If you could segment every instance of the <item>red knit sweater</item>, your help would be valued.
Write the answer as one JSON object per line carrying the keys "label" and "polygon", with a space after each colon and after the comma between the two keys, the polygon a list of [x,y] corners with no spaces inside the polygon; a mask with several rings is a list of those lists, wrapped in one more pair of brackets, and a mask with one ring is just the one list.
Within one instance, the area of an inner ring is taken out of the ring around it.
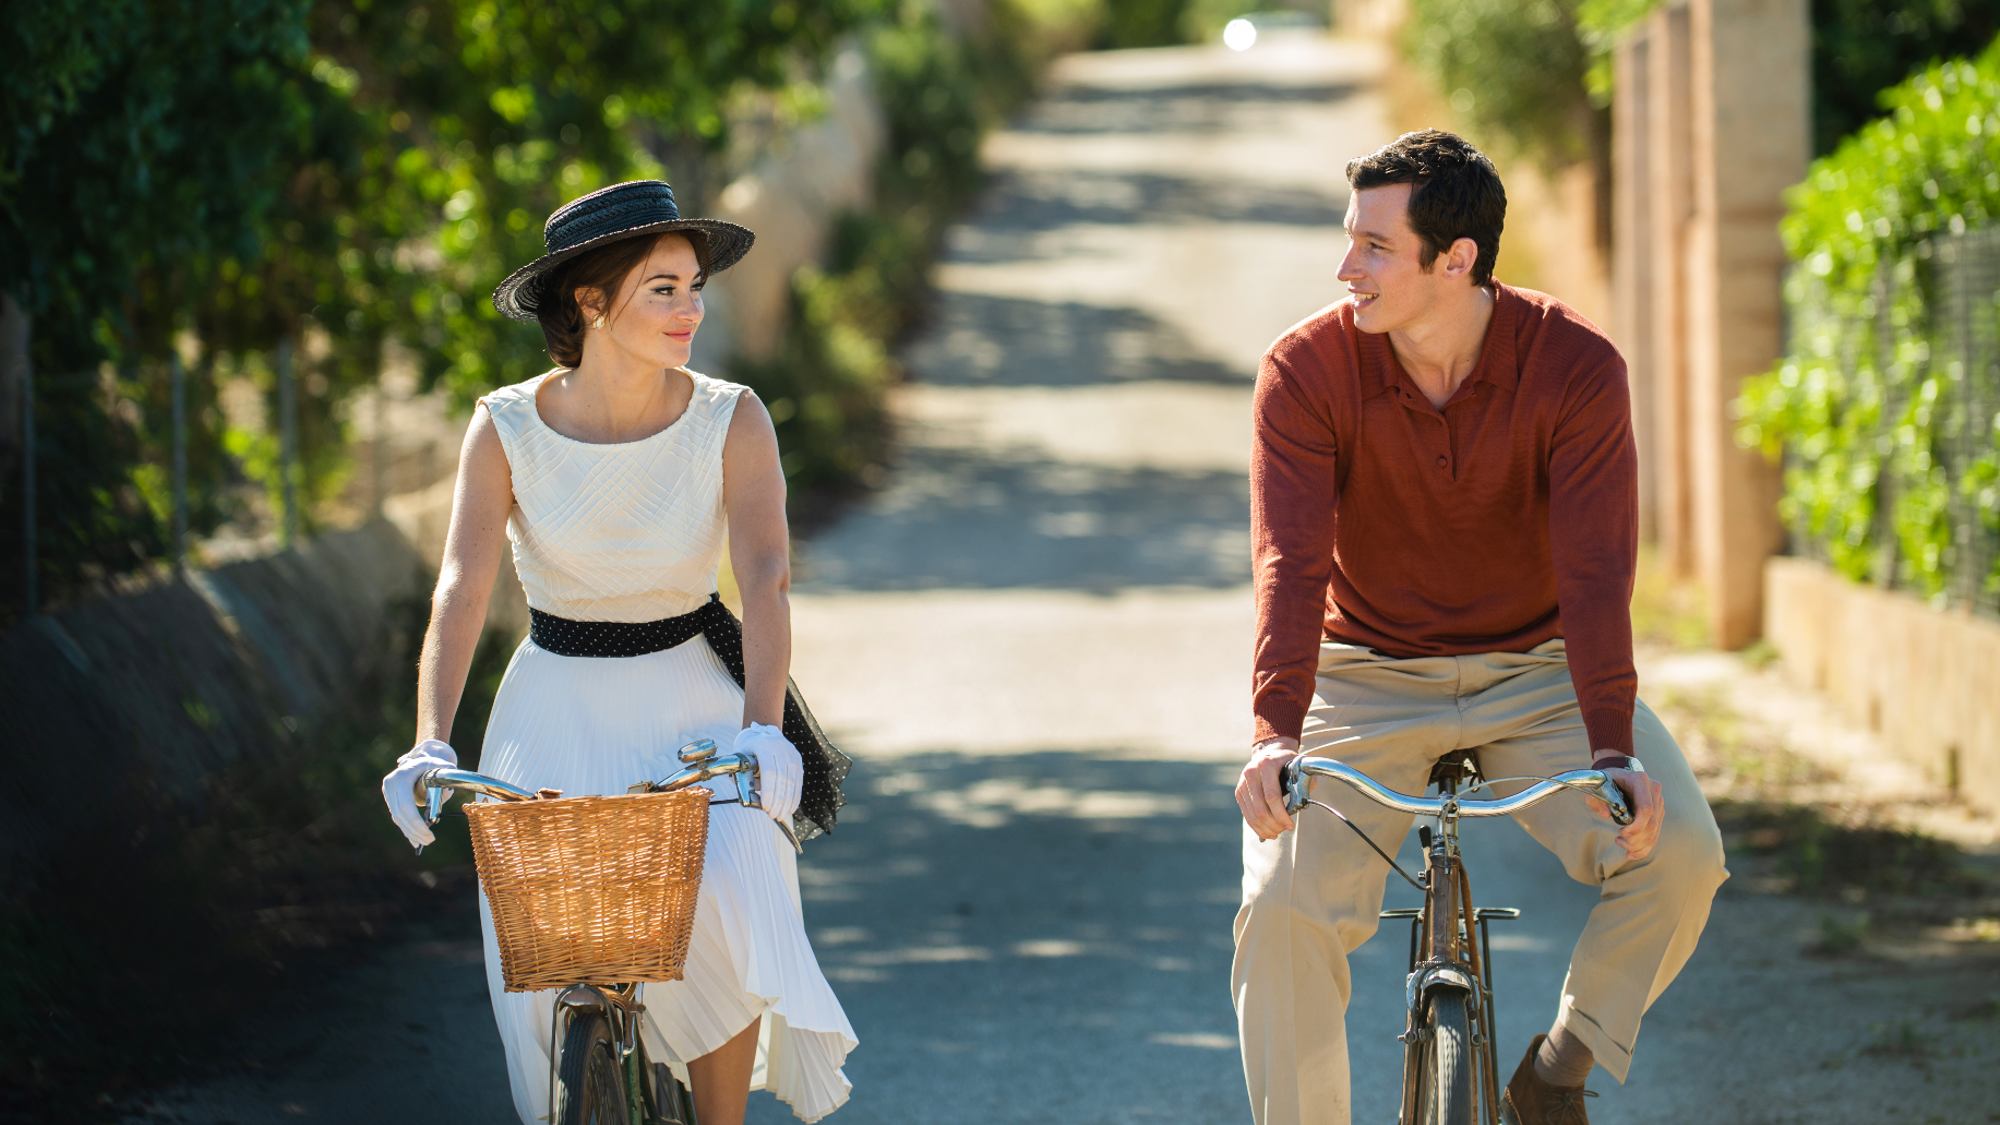
{"label": "red knit sweater", "polygon": [[1255,393],[1251,489],[1257,632],[1253,694],[1257,738],[1298,736],[1313,693],[1318,644],[1323,638],[1367,647],[1393,657],[1522,651],[1561,636],[1594,755],[1631,754],[1636,687],[1629,612],[1637,548],[1636,467],[1625,362],[1597,328],[1551,296],[1496,283],[1494,311],[1476,367],[1441,410],[1431,404],[1399,365],[1387,336],[1359,332],[1347,300],[1323,309],[1276,340],[1262,361]]}

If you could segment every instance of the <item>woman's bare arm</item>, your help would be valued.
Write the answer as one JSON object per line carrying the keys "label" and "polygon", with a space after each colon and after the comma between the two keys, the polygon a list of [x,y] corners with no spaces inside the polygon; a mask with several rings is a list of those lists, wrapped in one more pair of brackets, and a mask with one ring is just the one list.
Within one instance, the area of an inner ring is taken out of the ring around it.
{"label": "woman's bare arm", "polygon": [[732,568],[743,603],[745,682],[744,723],[781,725],[791,652],[789,536],[785,513],[786,489],[774,427],[766,407],[751,393],[745,393],[734,411],[723,452],[724,494]]}
{"label": "woman's bare arm", "polygon": [[473,656],[483,629],[506,537],[506,524],[513,502],[510,471],[495,424],[484,406],[477,407],[463,444],[447,540],[419,663],[416,740],[434,739],[449,742],[452,725]]}

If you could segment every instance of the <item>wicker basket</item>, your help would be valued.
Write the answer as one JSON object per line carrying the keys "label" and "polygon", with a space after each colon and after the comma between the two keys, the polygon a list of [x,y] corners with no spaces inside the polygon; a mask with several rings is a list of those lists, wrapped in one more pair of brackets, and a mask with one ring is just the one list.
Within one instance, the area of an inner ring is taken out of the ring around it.
{"label": "wicker basket", "polygon": [[606,984],[679,980],[682,974],[691,935],[703,865],[708,819],[708,792],[696,789],[667,793],[475,803],[466,806],[477,870],[492,913],[506,991],[538,991],[578,983]]}

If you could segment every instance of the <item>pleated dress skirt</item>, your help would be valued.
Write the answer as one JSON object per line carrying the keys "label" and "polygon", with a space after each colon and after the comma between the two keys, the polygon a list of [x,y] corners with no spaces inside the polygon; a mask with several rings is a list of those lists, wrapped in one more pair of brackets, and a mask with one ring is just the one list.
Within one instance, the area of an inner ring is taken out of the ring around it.
{"label": "pleated dress skirt", "polygon": [[[840,1068],[858,1041],[813,954],[804,928],[795,852],[781,829],[763,811],[718,802],[712,806],[703,875],[684,980],[645,985],[643,1033],[652,1058],[669,1063],[685,1082],[687,1062],[721,1047],[758,1017],[763,1017],[750,1089],[771,1091],[803,1121],[816,1122],[844,1104],[852,1087]],[[505,672],[488,725],[479,769],[527,789],[556,788],[569,796],[622,794],[635,781],[664,777],[678,766],[677,749],[696,738],[711,738],[726,753],[741,725],[743,693],[704,638],[698,637],[672,649],[634,657],[564,657],[524,641]],[[480,902],[487,978],[518,1115],[526,1125],[550,1120],[549,1085],[553,992],[506,993],[490,914],[482,892]]]}

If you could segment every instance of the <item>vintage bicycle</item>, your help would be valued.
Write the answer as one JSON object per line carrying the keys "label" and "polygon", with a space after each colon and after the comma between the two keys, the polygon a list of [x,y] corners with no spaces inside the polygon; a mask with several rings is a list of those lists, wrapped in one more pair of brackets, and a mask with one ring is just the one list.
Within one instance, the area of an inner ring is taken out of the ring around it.
{"label": "vintage bicycle", "polygon": [[[550,1097],[556,1125],[697,1125],[692,1095],[666,1064],[649,1060],[640,1030],[644,981],[585,969],[573,980],[524,982],[502,934],[503,969],[509,988],[553,986],[558,989],[552,1015]],[[681,808],[667,811],[694,830],[681,833],[679,857],[664,862],[677,870],[650,873],[683,883],[660,897],[678,902],[680,909],[642,901],[628,926],[646,933],[649,946],[663,940],[668,947],[644,950],[662,979],[678,979],[700,875],[700,845],[705,836],[707,803],[687,787],[719,778],[732,778],[738,803],[759,808],[756,759],[735,753],[718,754],[714,741],[700,738],[679,750],[680,768],[665,779],[632,785],[627,796],[679,794]],[[493,777],[466,770],[439,768],[419,776],[414,787],[426,819],[434,825],[454,791],[492,802],[538,802],[561,796],[551,791],[531,792]],[[532,893],[510,905],[525,910],[544,943],[592,921],[559,916],[565,896],[558,887],[539,904]],[[618,849],[619,827],[606,830],[611,842],[549,850],[558,869],[597,857],[615,863],[618,857],[592,855]],[[500,929],[500,904],[492,898],[498,863],[475,831],[475,857]],[[599,830],[609,812],[581,809],[581,821],[597,816]],[[560,871],[561,878],[588,879],[588,871]],[[663,841],[647,838],[632,843],[659,846]],[[523,847],[546,847],[538,840]],[[573,826],[580,817],[564,818]]]}
{"label": "vintage bicycle", "polygon": [[[1441,758],[1432,769],[1429,786],[1437,796],[1411,795],[1392,790],[1337,759],[1305,753],[1285,765],[1280,777],[1288,811],[1296,817],[1309,803],[1335,815],[1362,837],[1392,868],[1424,896],[1419,908],[1381,910],[1382,919],[1409,919],[1412,925],[1405,990],[1407,1009],[1399,1125],[1495,1125],[1504,1118],[1495,1050],[1497,1035],[1489,922],[1519,918],[1518,908],[1475,907],[1459,838],[1460,819],[1513,815],[1559,793],[1576,792],[1603,800],[1616,824],[1629,824],[1634,816],[1622,791],[1599,770],[1572,770],[1550,777],[1483,778],[1472,751],[1458,751]],[[1381,806],[1436,821],[1418,828],[1425,866],[1414,876],[1337,810],[1310,795],[1310,784],[1314,777],[1333,778]],[[1464,794],[1514,782],[1532,783],[1507,797],[1472,799]]]}

